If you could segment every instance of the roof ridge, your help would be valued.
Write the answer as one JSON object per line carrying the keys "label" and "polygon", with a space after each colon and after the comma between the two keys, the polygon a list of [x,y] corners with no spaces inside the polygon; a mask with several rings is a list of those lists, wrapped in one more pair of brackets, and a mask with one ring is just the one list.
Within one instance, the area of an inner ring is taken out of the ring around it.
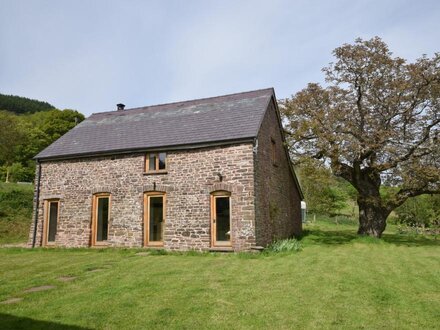
{"label": "roof ridge", "polygon": [[270,90],[274,95],[274,88],[272,87],[267,87],[269,88],[265,88],[254,90],[253,90],[242,92],[227,94],[219,95],[217,96],[200,98],[181,101],[177,101],[173,102],[156,104],[152,105],[143,106],[134,108],[125,109],[122,111],[115,110],[107,111],[92,113],[91,116],[96,115],[111,113],[121,113],[129,111],[143,109],[147,108],[151,108],[176,104],[180,104],[189,103],[197,101],[209,100],[239,95],[265,91],[269,91]]}

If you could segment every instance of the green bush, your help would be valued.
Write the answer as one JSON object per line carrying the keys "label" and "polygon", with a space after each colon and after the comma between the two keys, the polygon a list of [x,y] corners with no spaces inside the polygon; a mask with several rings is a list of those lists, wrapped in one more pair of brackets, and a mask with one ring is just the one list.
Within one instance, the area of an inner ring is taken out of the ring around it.
{"label": "green bush", "polygon": [[410,226],[417,227],[421,226],[426,227],[436,227],[440,226],[440,195],[422,195],[417,197],[408,199],[405,203],[395,210],[397,217],[397,221],[398,223]]}
{"label": "green bush", "polygon": [[33,198],[33,185],[26,185],[8,184],[0,183],[0,244],[2,243],[25,242],[28,236],[30,224],[32,220]]}
{"label": "green bush", "polygon": [[301,250],[302,248],[301,243],[297,240],[293,238],[291,239],[277,240],[268,247],[267,251],[278,252],[297,252]]}
{"label": "green bush", "polygon": [[304,158],[299,166],[296,168],[309,213],[333,215],[340,214],[352,201],[356,200],[357,194],[356,190],[347,182],[333,175],[330,169],[323,164],[312,159]]}
{"label": "green bush", "polygon": [[[34,177],[35,169],[35,165],[33,165],[33,164],[28,167],[23,166],[21,163],[15,162],[10,166],[8,167],[9,171],[9,182],[32,182]],[[7,166],[0,166],[0,179],[3,183],[5,181],[7,169]]]}

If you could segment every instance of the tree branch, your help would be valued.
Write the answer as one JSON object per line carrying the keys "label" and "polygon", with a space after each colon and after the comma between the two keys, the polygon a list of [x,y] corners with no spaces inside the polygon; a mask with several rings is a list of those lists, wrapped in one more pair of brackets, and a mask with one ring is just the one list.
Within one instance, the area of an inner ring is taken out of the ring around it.
{"label": "tree branch", "polygon": [[410,148],[406,154],[390,162],[385,163],[376,167],[376,169],[380,172],[396,167],[399,163],[406,161],[411,158],[411,157],[414,153],[423,143],[427,141],[430,135],[431,129],[432,128],[436,125],[440,123],[440,119],[438,119],[426,127],[425,126],[424,132],[420,140],[414,145]]}
{"label": "tree branch", "polygon": [[426,188],[426,186],[425,186],[418,189],[412,189],[408,188],[399,190],[396,195],[394,199],[388,202],[387,208],[391,211],[393,210],[404,203],[408,198],[413,197],[419,196],[425,194],[440,194],[440,190],[435,190]]}

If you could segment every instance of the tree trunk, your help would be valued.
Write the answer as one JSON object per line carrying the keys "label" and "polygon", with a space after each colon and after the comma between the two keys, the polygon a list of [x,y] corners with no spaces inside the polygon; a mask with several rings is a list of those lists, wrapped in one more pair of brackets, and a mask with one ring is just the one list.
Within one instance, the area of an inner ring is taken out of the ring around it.
{"label": "tree trunk", "polygon": [[6,175],[5,182],[8,183],[9,183],[9,166],[6,166]]}
{"label": "tree trunk", "polygon": [[390,212],[384,207],[382,205],[380,196],[359,196],[358,200],[359,212],[359,224],[358,235],[366,235],[375,237],[380,238],[382,234],[386,227],[386,220]]}

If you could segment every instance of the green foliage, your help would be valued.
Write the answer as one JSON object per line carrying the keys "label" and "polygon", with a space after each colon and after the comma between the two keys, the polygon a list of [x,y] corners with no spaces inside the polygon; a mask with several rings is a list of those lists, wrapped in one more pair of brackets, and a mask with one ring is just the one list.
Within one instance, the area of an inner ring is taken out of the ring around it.
{"label": "green foliage", "polygon": [[3,163],[10,165],[14,161],[17,146],[21,143],[24,135],[24,131],[20,130],[19,121],[18,117],[13,114],[6,111],[0,111],[0,164]]}
{"label": "green foliage", "polygon": [[75,126],[78,123],[84,120],[84,116],[80,113],[74,110],[66,109],[61,111],[56,109],[45,112],[40,112],[29,116],[29,121],[31,125],[37,126],[47,137],[50,144]]}
{"label": "green foliage", "polygon": [[440,226],[440,195],[424,195],[408,199],[405,203],[395,210],[397,217],[397,221],[402,224],[413,226],[436,227]]}
{"label": "green foliage", "polygon": [[23,166],[20,162],[16,162],[9,166],[0,166],[0,180],[5,182],[7,174],[9,177],[9,182],[31,182],[35,174],[35,164],[33,163],[29,166]]}
{"label": "green foliage", "polygon": [[335,215],[340,213],[348,204],[351,199],[356,199],[356,190],[344,181],[339,179],[332,174],[330,169],[326,167],[321,163],[310,158],[303,158],[297,168],[297,172],[307,204],[308,212],[313,213],[329,215]]}
{"label": "green foliage", "polygon": [[346,206],[347,194],[340,187],[336,186],[329,186],[323,188],[323,195],[322,204],[326,211],[331,215],[335,215]]}
{"label": "green foliage", "polygon": [[0,183],[0,243],[4,243],[21,242],[26,241],[32,216],[33,200],[33,185],[24,185]]}
{"label": "green foliage", "polygon": [[[325,77],[325,86],[313,82],[293,96],[280,102],[280,106],[285,126],[286,138],[291,154],[295,159],[306,156],[318,159],[331,168],[333,173],[351,183],[358,193],[359,219],[359,234],[380,237],[386,226],[386,219],[389,214],[411,197],[429,193],[440,193],[440,144],[438,138],[440,126],[439,109],[440,89],[440,52],[429,58],[425,55],[411,63],[394,55],[378,36],[368,40],[356,39],[353,44],[345,44],[332,51],[336,59],[323,70]],[[398,187],[394,194],[383,198],[380,193],[381,186],[386,185]]]}
{"label": "green foliage", "polygon": [[26,114],[55,109],[54,106],[46,102],[40,101],[18,96],[0,94],[0,109],[8,111],[17,114]]}
{"label": "green foliage", "polygon": [[297,240],[293,238],[291,239],[278,240],[271,244],[267,249],[267,251],[276,252],[297,252],[301,250],[302,248],[301,243]]}
{"label": "green foliage", "polygon": [[0,179],[5,182],[7,177],[11,182],[22,181],[33,181],[35,170],[35,163],[32,158],[38,153],[71,129],[78,123],[84,120],[84,116],[77,111],[68,109],[64,110],[53,109],[46,111],[23,115],[18,116],[6,111],[0,111],[0,143]]}

